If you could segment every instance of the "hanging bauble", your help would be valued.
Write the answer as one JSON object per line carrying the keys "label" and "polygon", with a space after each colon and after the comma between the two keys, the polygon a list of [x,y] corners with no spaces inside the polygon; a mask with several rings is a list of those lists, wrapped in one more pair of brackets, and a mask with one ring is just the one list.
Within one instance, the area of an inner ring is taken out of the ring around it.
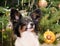
{"label": "hanging bauble", "polygon": [[60,4],[58,4],[58,8],[60,9]]}
{"label": "hanging bauble", "polygon": [[55,13],[57,10],[55,7],[51,7],[50,9],[51,13]]}
{"label": "hanging bauble", "polygon": [[6,31],[4,30],[6,29],[2,29],[2,32]]}
{"label": "hanging bauble", "polygon": [[50,44],[54,42],[56,38],[55,34],[51,31],[50,32],[48,28],[47,30],[44,34],[44,39],[45,43]]}
{"label": "hanging bauble", "polygon": [[47,1],[45,0],[39,0],[38,5],[40,7],[46,7],[47,5]]}
{"label": "hanging bauble", "polygon": [[8,11],[7,10],[5,14],[6,16],[10,15],[10,12]]}
{"label": "hanging bauble", "polygon": [[6,27],[6,30],[12,30],[13,28],[12,23],[9,21]]}

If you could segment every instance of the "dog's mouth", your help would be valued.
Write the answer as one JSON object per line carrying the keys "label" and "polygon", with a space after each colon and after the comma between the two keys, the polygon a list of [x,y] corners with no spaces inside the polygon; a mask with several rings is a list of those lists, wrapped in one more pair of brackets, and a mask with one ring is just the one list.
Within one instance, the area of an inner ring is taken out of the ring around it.
{"label": "dog's mouth", "polygon": [[27,31],[34,31],[35,25],[32,23],[31,23],[27,25]]}

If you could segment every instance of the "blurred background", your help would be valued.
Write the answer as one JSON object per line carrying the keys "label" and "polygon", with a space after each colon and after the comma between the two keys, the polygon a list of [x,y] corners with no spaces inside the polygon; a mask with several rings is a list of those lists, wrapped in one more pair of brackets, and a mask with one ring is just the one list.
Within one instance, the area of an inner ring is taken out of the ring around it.
{"label": "blurred background", "polygon": [[[18,10],[23,12],[20,12],[24,14],[25,15],[26,15],[30,13],[31,12],[35,9],[39,8],[42,12],[42,17],[38,25],[40,26],[38,26],[39,34],[38,32],[39,36],[38,34],[40,43],[42,46],[44,43],[49,44],[54,44],[57,46],[59,46],[55,44],[59,44],[58,43],[60,44],[60,0],[0,0],[0,46],[14,46],[13,33],[13,31],[11,27],[10,18],[10,9],[13,8],[17,9]],[[52,39],[53,40],[50,39],[50,41],[48,40],[49,38],[47,38],[47,36],[50,37],[47,35],[50,35]],[[27,14],[25,14],[23,13],[27,13]],[[9,26],[7,25],[10,24]],[[49,45],[52,46],[54,45]],[[25,12],[25,10],[26,10],[26,11]],[[8,26],[8,27],[7,28],[7,26]],[[52,33],[51,34],[51,32],[52,32]]]}

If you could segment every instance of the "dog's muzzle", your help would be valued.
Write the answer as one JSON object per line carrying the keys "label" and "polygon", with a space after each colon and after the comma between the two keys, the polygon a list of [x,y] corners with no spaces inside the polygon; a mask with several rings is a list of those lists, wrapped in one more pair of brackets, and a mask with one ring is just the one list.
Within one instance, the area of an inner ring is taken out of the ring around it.
{"label": "dog's muzzle", "polygon": [[27,29],[31,29],[36,27],[35,26],[34,23],[30,22],[29,22],[27,26]]}

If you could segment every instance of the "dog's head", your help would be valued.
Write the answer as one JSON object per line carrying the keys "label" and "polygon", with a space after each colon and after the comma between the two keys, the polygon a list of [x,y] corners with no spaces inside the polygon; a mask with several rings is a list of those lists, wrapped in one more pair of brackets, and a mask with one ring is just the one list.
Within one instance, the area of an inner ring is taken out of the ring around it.
{"label": "dog's head", "polygon": [[28,31],[32,31],[35,27],[35,26],[32,20],[29,16],[27,16],[23,18],[21,22],[22,24],[23,22],[26,26],[26,30]]}
{"label": "dog's head", "polygon": [[22,29],[23,29],[24,26],[27,28],[23,30],[26,31],[34,31],[35,26],[31,18],[27,16],[28,17],[24,17],[20,20],[22,21],[18,21],[20,22],[16,25],[15,32],[15,33],[19,38],[20,36],[19,28]]}

